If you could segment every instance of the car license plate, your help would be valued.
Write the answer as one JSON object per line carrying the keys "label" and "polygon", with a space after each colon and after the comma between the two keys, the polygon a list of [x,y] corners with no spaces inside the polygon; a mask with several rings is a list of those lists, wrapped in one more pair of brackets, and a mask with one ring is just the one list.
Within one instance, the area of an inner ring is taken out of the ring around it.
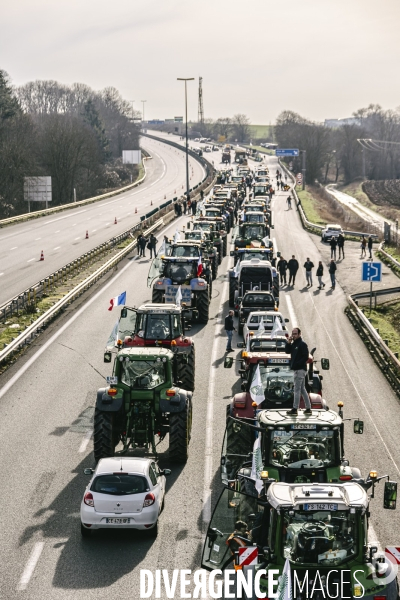
{"label": "car license plate", "polygon": [[294,424],[291,427],[292,430],[312,430],[316,429],[316,424],[298,423]]}
{"label": "car license plate", "polygon": [[106,518],[106,523],[109,524],[130,524],[131,520],[130,518]]}
{"label": "car license plate", "polygon": [[334,511],[338,510],[338,504],[322,503],[308,503],[303,505],[305,511]]}

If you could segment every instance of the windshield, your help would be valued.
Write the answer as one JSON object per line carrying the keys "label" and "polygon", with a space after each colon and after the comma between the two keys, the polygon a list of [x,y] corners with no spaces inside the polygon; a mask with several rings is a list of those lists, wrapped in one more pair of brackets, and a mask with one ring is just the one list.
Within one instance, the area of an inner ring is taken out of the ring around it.
{"label": "windshield", "polygon": [[266,185],[255,185],[253,189],[253,192],[254,196],[261,195],[266,195],[268,192],[268,186]]}
{"label": "windshield", "polygon": [[198,257],[200,254],[200,250],[198,246],[186,246],[181,245],[183,246],[171,246],[169,255],[175,257]]}
{"label": "windshield", "polygon": [[205,221],[200,222],[196,221],[193,224],[193,229],[196,230],[202,230],[207,231],[209,232],[213,230],[213,224],[210,223]]}
{"label": "windshield", "polygon": [[172,315],[155,313],[156,314],[142,314],[138,315],[138,323],[137,327],[138,335],[147,339],[152,339],[161,340],[175,338],[181,335],[180,319],[180,315],[170,314]]}
{"label": "windshield", "polygon": [[264,220],[264,215],[261,215],[256,212],[248,212],[250,213],[246,213],[246,219],[248,222],[263,223],[265,219]]}
{"label": "windshield", "polygon": [[307,468],[328,467],[336,463],[334,433],[332,430],[316,431],[316,425],[314,429],[284,431],[280,430],[271,431],[269,459],[269,464],[273,465],[298,469]]}
{"label": "windshield", "polygon": [[210,217],[217,217],[221,215],[221,211],[220,210],[216,210],[206,209],[205,216]]}
{"label": "windshield", "polygon": [[135,475],[126,475],[128,474],[120,475],[111,474],[107,475],[101,475],[95,478],[90,489],[94,492],[111,495],[129,495],[141,493],[149,491],[149,486],[147,481],[144,477]]}
{"label": "windshield", "polygon": [[247,205],[243,208],[245,208],[246,212],[251,212],[262,211],[264,210],[264,206],[262,205],[253,205],[249,204],[251,205]]}
{"label": "windshield", "polygon": [[120,357],[122,364],[121,382],[135,389],[152,389],[164,383],[166,379],[165,374],[165,365],[163,362],[151,361],[128,361],[124,360],[124,357]]}
{"label": "windshield", "polygon": [[239,255],[241,261],[246,260],[250,260],[254,258],[261,260],[264,260],[269,261],[269,257],[270,257],[269,253],[265,252],[259,252],[253,251],[255,252],[250,251],[240,252]]}
{"label": "windshield", "polygon": [[197,264],[193,261],[189,262],[184,262],[180,263],[168,262],[165,269],[165,277],[169,278],[179,283],[183,283],[184,281],[192,279],[195,275],[194,271],[197,270]]}
{"label": "windshield", "polygon": [[[285,511],[283,518],[283,557],[300,564],[311,565],[336,566],[345,562],[357,553],[357,537],[358,529],[357,525],[358,519],[357,514],[351,514],[346,510],[337,510],[337,505],[329,503],[326,507],[331,509],[315,511],[311,510],[291,511],[292,515]],[[311,505],[303,504],[306,509]]]}
{"label": "windshield", "polygon": [[248,324],[259,324],[261,320],[263,321],[265,329],[269,330],[270,328],[271,330],[275,322],[275,319],[279,319],[282,324],[283,320],[281,315],[277,313],[273,313],[275,314],[267,315],[261,315],[255,314],[250,317],[250,323]]}
{"label": "windshield", "polygon": [[[260,363],[259,365],[262,385],[263,387],[265,399],[272,402],[285,402],[293,400],[294,394],[294,372],[291,370],[289,365],[270,366],[266,366]],[[252,371],[248,380],[252,381],[254,377],[254,372],[258,365],[252,365]]]}
{"label": "windshield", "polygon": [[249,226],[245,226],[243,229],[243,236],[247,238],[254,239],[258,239],[256,238],[262,239],[265,235],[265,230],[263,226],[259,225],[251,225]]}
{"label": "windshield", "polygon": [[275,352],[284,352],[286,344],[286,339],[262,339],[251,337],[250,340],[250,348],[249,348],[251,352],[260,352],[264,351]]}
{"label": "windshield", "polygon": [[267,293],[265,294],[247,293],[243,298],[242,302],[243,306],[251,306],[274,305],[274,297],[270,294]]}

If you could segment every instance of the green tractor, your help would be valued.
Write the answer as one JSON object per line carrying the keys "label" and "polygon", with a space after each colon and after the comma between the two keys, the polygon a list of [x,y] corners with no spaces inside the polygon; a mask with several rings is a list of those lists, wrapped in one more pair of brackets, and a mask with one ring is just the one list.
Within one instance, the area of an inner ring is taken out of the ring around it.
{"label": "green tractor", "polygon": [[201,230],[184,230],[184,239],[187,241],[193,240],[201,243],[202,252],[209,258],[211,265],[212,275],[212,279],[215,280],[217,276],[218,272],[219,257],[218,256],[218,249],[214,245],[211,239],[209,232]]}
{"label": "green tractor", "polygon": [[[112,376],[107,377],[108,386],[98,390],[94,419],[94,455],[96,462],[101,459],[114,456],[117,445],[121,442],[123,454],[130,449],[143,448],[157,454],[156,445],[169,433],[169,452],[170,460],[177,463],[187,462],[192,422],[192,392],[180,388],[176,370],[176,362],[170,349],[156,347],[131,347],[121,349],[115,356]],[[104,355],[104,362],[111,362],[112,353],[108,350]]]}

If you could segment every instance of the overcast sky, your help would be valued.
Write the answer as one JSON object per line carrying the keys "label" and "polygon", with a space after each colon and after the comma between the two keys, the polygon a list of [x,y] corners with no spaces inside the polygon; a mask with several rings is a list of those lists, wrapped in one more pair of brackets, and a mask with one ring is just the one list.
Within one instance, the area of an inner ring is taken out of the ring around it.
{"label": "overcast sky", "polygon": [[127,100],[135,100],[134,108],[142,110],[141,100],[146,100],[145,118],[170,118],[184,114],[184,83],[175,81],[177,77],[195,77],[196,81],[189,83],[189,119],[197,119],[197,77],[202,76],[205,117],[231,116],[237,112],[246,113],[253,124],[269,124],[284,109],[293,110],[313,120],[348,117],[355,109],[379,102],[385,109],[400,106],[399,60],[400,40],[400,0],[242,0],[0,0],[0,68],[6,69],[15,85],[38,79],[52,79],[68,84],[81,81],[96,89],[114,85]]}

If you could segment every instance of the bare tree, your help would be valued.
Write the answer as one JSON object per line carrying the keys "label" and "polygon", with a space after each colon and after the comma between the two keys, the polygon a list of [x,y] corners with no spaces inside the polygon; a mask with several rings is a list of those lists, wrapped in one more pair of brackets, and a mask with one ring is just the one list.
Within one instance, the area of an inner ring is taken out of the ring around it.
{"label": "bare tree", "polygon": [[250,131],[249,124],[250,126],[250,121],[246,115],[242,114],[235,114],[232,119],[232,129],[233,137],[240,142],[245,142],[249,140],[250,135]]}

